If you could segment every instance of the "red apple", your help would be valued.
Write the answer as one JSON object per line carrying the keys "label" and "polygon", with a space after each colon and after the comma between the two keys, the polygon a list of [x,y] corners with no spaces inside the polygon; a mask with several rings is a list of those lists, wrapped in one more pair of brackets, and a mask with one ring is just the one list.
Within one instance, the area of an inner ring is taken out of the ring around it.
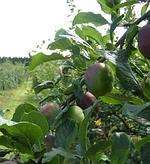
{"label": "red apple", "polygon": [[140,51],[143,55],[145,57],[149,59],[150,59],[150,39],[149,41],[150,35],[150,24],[148,24],[144,26],[139,30],[138,39],[138,46]]}
{"label": "red apple", "polygon": [[41,107],[41,110],[40,110],[42,114],[46,117],[50,119],[51,117],[52,119],[57,112],[58,112],[59,106],[55,103],[48,103]]}
{"label": "red apple", "polygon": [[101,96],[105,96],[104,95],[112,90],[112,86],[113,78],[112,74],[110,70],[106,64],[102,63],[96,63],[90,66],[89,67],[86,71],[84,76],[85,82],[86,85],[88,90],[95,96],[97,97]]}
{"label": "red apple", "polygon": [[81,107],[83,109],[85,109],[89,107],[93,104],[96,99],[96,98],[92,93],[88,92],[84,93],[78,100],[77,98],[77,105]]}

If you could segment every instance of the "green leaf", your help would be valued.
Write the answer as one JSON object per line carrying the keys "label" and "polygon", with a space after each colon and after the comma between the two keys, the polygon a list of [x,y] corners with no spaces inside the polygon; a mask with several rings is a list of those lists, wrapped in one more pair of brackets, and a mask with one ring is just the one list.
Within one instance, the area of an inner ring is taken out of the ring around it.
{"label": "green leaf", "polygon": [[128,0],[128,1],[121,3],[113,7],[113,10],[115,10],[125,7],[130,6],[139,2],[136,0]]}
{"label": "green leaf", "polygon": [[44,81],[44,82],[39,84],[35,86],[34,85],[34,90],[36,94],[37,94],[43,90],[45,89],[52,88],[54,87],[54,83],[51,81]]}
{"label": "green leaf", "polygon": [[44,158],[42,159],[42,163],[44,163],[51,162],[55,156],[56,157],[58,155],[59,155],[68,159],[76,159],[76,156],[73,154],[72,154],[61,148],[53,148],[52,151],[49,152],[44,154]]}
{"label": "green leaf", "polygon": [[88,129],[89,123],[91,119],[91,115],[97,105],[98,101],[96,101],[91,107],[87,108],[87,113],[84,120],[82,122],[79,129],[79,138],[82,151],[83,155],[87,155],[86,154],[88,147],[89,142],[88,139],[87,135],[88,133]]}
{"label": "green leaf", "polygon": [[8,148],[15,148],[13,146],[13,142],[11,138],[5,135],[1,135],[0,138],[0,145],[3,146],[7,147]]}
{"label": "green leaf", "polygon": [[131,96],[122,94],[121,92],[116,92],[114,91],[106,95],[101,97],[101,100],[106,103],[111,104],[119,104],[126,103],[127,101],[134,104],[139,105],[143,104],[144,101],[138,97],[133,96],[133,95]]}
{"label": "green leaf", "polygon": [[81,12],[79,13],[75,16],[75,17],[73,21],[73,25],[87,23],[92,23],[97,26],[99,26],[103,25],[108,24],[108,22],[102,15],[93,13],[91,12]]}
{"label": "green leaf", "polygon": [[106,13],[110,14],[112,11],[111,7],[113,7],[108,4],[109,3],[108,0],[97,0],[97,1],[100,5],[103,11]]}
{"label": "green leaf", "polygon": [[105,163],[106,161],[106,163],[110,162],[109,157],[103,153],[99,154],[98,154],[96,158],[96,161],[100,163]]}
{"label": "green leaf", "polygon": [[[122,109],[123,114],[131,118],[136,118],[137,116],[141,117],[145,118],[146,116],[146,120],[147,118],[150,122],[150,117],[149,119],[150,113],[149,112],[150,106],[150,102],[147,103],[143,104],[145,105],[138,105],[126,104],[122,107],[121,111]],[[145,117],[142,116],[142,111],[144,115],[144,112],[148,111],[146,112],[148,112]]]}
{"label": "green leaf", "polygon": [[69,35],[69,33],[64,29],[62,28],[58,30],[55,35],[55,40],[62,38],[64,35]]}
{"label": "green leaf", "polygon": [[2,137],[1,140],[1,144],[7,146],[8,143],[11,142],[13,147],[14,148],[18,150],[23,153],[27,153],[32,154],[34,150],[34,147],[33,147],[35,144],[39,151],[41,149],[41,145],[43,141],[44,137],[43,133],[40,127],[39,126],[32,123],[27,122],[23,122],[17,123],[11,122],[11,125],[9,121],[8,124],[6,119],[1,118],[0,131],[5,135],[6,143],[2,142],[4,141]]}
{"label": "green leaf", "polygon": [[121,98],[119,96],[120,100],[116,97],[115,96],[111,96],[107,95],[109,96],[102,96],[101,99],[104,103],[111,104],[115,104],[113,105],[118,104],[122,104]]}
{"label": "green leaf", "polygon": [[115,133],[112,137],[112,151],[111,164],[125,164],[126,160],[127,161],[130,150],[131,141],[130,141],[128,136],[125,133],[121,132],[119,133]]}
{"label": "green leaf", "polygon": [[77,125],[74,121],[70,120],[66,119],[68,120],[64,120],[56,129],[56,145],[59,147],[61,147],[65,149],[69,149],[68,148],[75,140],[77,135],[78,129]]}
{"label": "green leaf", "polygon": [[87,37],[95,41],[100,45],[103,45],[104,47],[103,43],[104,45],[103,40],[103,38],[100,32],[93,27],[91,26],[83,26],[81,30],[79,32],[79,28],[76,28],[76,32],[80,37],[84,39],[85,38]]}
{"label": "green leaf", "polygon": [[[144,108],[142,111],[138,113],[138,115],[137,116],[145,119],[145,120],[150,121],[150,117],[149,116],[150,116],[150,110],[149,110],[150,109],[150,105]],[[150,122],[149,123],[150,123]],[[150,125],[150,124],[149,125]]]}
{"label": "green leaf", "polygon": [[122,16],[117,17],[113,22],[110,27],[110,37],[112,44],[113,42],[113,33],[116,28],[119,24],[122,19],[123,19],[124,15],[120,15]]}
{"label": "green leaf", "polygon": [[138,32],[138,26],[134,25],[132,25],[132,27],[131,25],[127,31],[126,37],[126,41],[127,45],[133,44],[132,43],[134,38]]}
{"label": "green leaf", "polygon": [[84,34],[83,33],[82,29],[77,26],[75,29],[75,33],[81,38],[84,40],[86,40],[86,38]]}
{"label": "green leaf", "polygon": [[110,14],[117,12],[117,11],[112,8],[117,5],[118,3],[119,5],[121,0],[98,0],[96,1],[100,4],[101,8],[105,13]]}
{"label": "green leaf", "polygon": [[142,163],[145,164],[149,164],[150,162],[150,142],[148,142],[142,146],[141,149],[141,155]]}
{"label": "green leaf", "polygon": [[66,37],[62,37],[58,39],[48,45],[48,47],[50,50],[54,50],[58,49],[64,51],[64,50],[68,50],[73,46],[71,41],[72,40]]}
{"label": "green leaf", "polygon": [[142,6],[141,12],[141,16],[143,16],[146,12],[149,6],[149,0],[147,3]]}
{"label": "green leaf", "polygon": [[47,55],[41,52],[42,53],[39,53],[33,56],[32,57],[31,61],[29,65],[29,70],[33,70],[34,69],[41,64],[44,64],[42,63],[50,61],[55,60],[64,60],[67,58],[62,55],[63,54],[57,53],[53,53],[49,55]]}
{"label": "green leaf", "polygon": [[124,89],[132,92],[138,94],[136,95],[140,95],[142,94],[142,90],[140,85],[136,78],[136,77],[131,68],[128,61],[128,52],[125,50],[121,50],[123,51],[119,52],[118,57],[116,60],[117,60],[116,73],[117,77],[119,80],[120,84]]}
{"label": "green leaf", "polygon": [[112,8],[117,5],[118,3],[119,5],[121,0],[98,0],[96,1],[100,4],[101,8],[105,13],[110,14],[117,12],[116,13],[118,12]]}
{"label": "green leaf", "polygon": [[11,136],[12,134],[15,138],[15,136],[18,137],[16,136],[20,137],[19,136],[21,137],[22,135],[25,136],[25,137],[29,142],[32,146],[33,145],[36,143],[39,144],[37,143],[42,143],[42,140],[44,136],[43,135],[41,128],[39,126],[32,123],[26,122],[22,122],[18,123],[12,126],[1,126],[1,127],[6,129]]}
{"label": "green leaf", "polygon": [[74,64],[77,69],[84,70],[86,69],[86,60],[83,56],[79,55],[80,56],[74,56],[72,57],[73,61]]}
{"label": "green leaf", "polygon": [[14,114],[12,120],[13,121],[19,122],[24,114],[24,113],[28,113],[32,111],[37,111],[37,108],[34,106],[28,103],[23,103],[25,104],[20,104],[16,109]]}
{"label": "green leaf", "polygon": [[22,117],[21,121],[34,123],[35,124],[41,127],[42,130],[44,135],[48,133],[49,129],[49,126],[47,121],[45,117],[37,111],[32,111],[29,113],[24,113],[23,117]]}
{"label": "green leaf", "polygon": [[140,151],[141,147],[145,144],[149,142],[150,142],[150,136],[145,136],[147,137],[142,138],[140,141],[135,144],[135,147],[137,151]]}
{"label": "green leaf", "polygon": [[95,157],[98,153],[102,153],[106,151],[110,146],[111,145],[110,141],[99,141],[97,142],[88,149],[86,155],[89,157],[87,158],[94,159]]}
{"label": "green leaf", "polygon": [[142,88],[143,90],[144,96],[148,98],[149,100],[150,98],[150,74],[149,72],[143,80]]}

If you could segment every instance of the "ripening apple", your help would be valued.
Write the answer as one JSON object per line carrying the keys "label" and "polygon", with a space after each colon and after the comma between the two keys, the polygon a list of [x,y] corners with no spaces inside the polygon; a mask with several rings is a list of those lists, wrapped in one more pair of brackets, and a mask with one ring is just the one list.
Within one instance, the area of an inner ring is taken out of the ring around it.
{"label": "ripening apple", "polygon": [[150,24],[148,24],[144,26],[139,30],[138,39],[138,46],[141,53],[144,57],[150,59],[150,39],[149,41],[150,35]]}
{"label": "ripening apple", "polygon": [[106,93],[111,92],[112,88],[113,78],[112,73],[107,65],[103,63],[96,63],[90,66],[89,67],[86,71],[84,75],[85,83],[87,88],[95,97],[104,96]]}
{"label": "ripening apple", "polygon": [[93,106],[93,104],[96,99],[96,98],[93,94],[88,91],[87,92],[82,94],[80,98],[77,99],[77,105],[83,109],[85,109],[91,106],[92,104]]}
{"label": "ripening apple", "polygon": [[53,118],[58,111],[59,110],[59,106],[55,103],[48,103],[44,105],[43,105],[40,110],[40,111],[46,118],[51,119],[52,118],[53,120]]}

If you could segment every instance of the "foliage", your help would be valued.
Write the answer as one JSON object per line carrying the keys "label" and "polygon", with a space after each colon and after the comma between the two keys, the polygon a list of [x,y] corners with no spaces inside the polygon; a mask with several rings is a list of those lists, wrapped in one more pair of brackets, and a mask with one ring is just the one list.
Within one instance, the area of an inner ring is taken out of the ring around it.
{"label": "foliage", "polygon": [[28,65],[30,59],[26,57],[0,57],[0,63],[2,63],[9,62],[14,64],[21,63],[27,65]]}
{"label": "foliage", "polygon": [[[86,164],[109,163],[115,164],[138,163],[146,164],[150,162],[149,152],[150,148],[150,98],[143,87],[143,79],[148,76],[150,69],[150,61],[141,54],[138,49],[138,33],[141,26],[140,23],[150,19],[150,12],[146,6],[149,5],[149,1],[142,3],[136,0],[127,1],[117,0],[111,1],[101,0],[97,0],[101,8],[103,13],[107,14],[112,20],[108,22],[103,16],[103,14],[96,14],[92,12],[80,12],[75,16],[72,26],[69,30],[61,30],[57,32],[54,41],[48,45],[48,49],[52,51],[52,56],[41,52],[33,56],[29,67],[33,74],[33,88],[37,97],[44,92],[39,100],[39,106],[35,107],[28,103],[22,104],[17,108],[11,121],[1,118],[0,127],[2,134],[0,138],[0,145],[4,146],[11,151],[17,156],[19,156],[18,161],[21,161],[23,154],[26,155],[27,163],[49,163],[56,164],[67,163],[71,164],[76,163]],[[83,94],[87,92],[88,88],[85,82],[84,75],[89,66],[97,62],[106,64],[112,72],[113,76],[113,90],[101,96],[97,97],[95,101],[86,109],[80,111],[76,111],[78,107],[72,112],[72,106],[77,106],[77,101]],[[59,111],[52,121],[42,115],[40,111],[42,105],[48,102],[56,102],[60,107]],[[49,134],[55,136],[55,140],[51,149],[46,152],[46,144],[44,141],[45,134]],[[137,3],[141,3],[141,17],[136,18],[134,7]],[[119,40],[117,36],[117,31],[120,27],[126,30]],[[79,121],[75,120],[80,112],[85,116]],[[106,26],[107,30],[105,34],[101,33],[102,26]],[[47,64],[46,68],[44,71],[42,64]],[[36,77],[34,72],[36,68]],[[60,66],[60,71],[57,70]]]}
{"label": "foliage", "polygon": [[14,64],[8,61],[7,62],[1,63],[0,68],[0,90],[6,90],[10,89],[15,88],[24,81],[25,78],[27,78],[27,71],[25,69],[25,65],[21,63],[18,63]]}

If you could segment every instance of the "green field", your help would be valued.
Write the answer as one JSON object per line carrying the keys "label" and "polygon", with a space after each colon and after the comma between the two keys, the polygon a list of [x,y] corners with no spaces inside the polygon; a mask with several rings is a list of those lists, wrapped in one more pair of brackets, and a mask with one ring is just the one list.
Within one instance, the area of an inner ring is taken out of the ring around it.
{"label": "green field", "polygon": [[2,110],[5,114],[5,117],[10,119],[11,118],[13,113],[14,113],[16,107],[20,104],[28,101],[29,102],[34,103],[33,96],[34,93],[33,92],[31,89],[31,81],[27,81],[23,83],[15,89],[11,89],[6,91],[2,91],[0,97],[0,106],[1,112]]}

